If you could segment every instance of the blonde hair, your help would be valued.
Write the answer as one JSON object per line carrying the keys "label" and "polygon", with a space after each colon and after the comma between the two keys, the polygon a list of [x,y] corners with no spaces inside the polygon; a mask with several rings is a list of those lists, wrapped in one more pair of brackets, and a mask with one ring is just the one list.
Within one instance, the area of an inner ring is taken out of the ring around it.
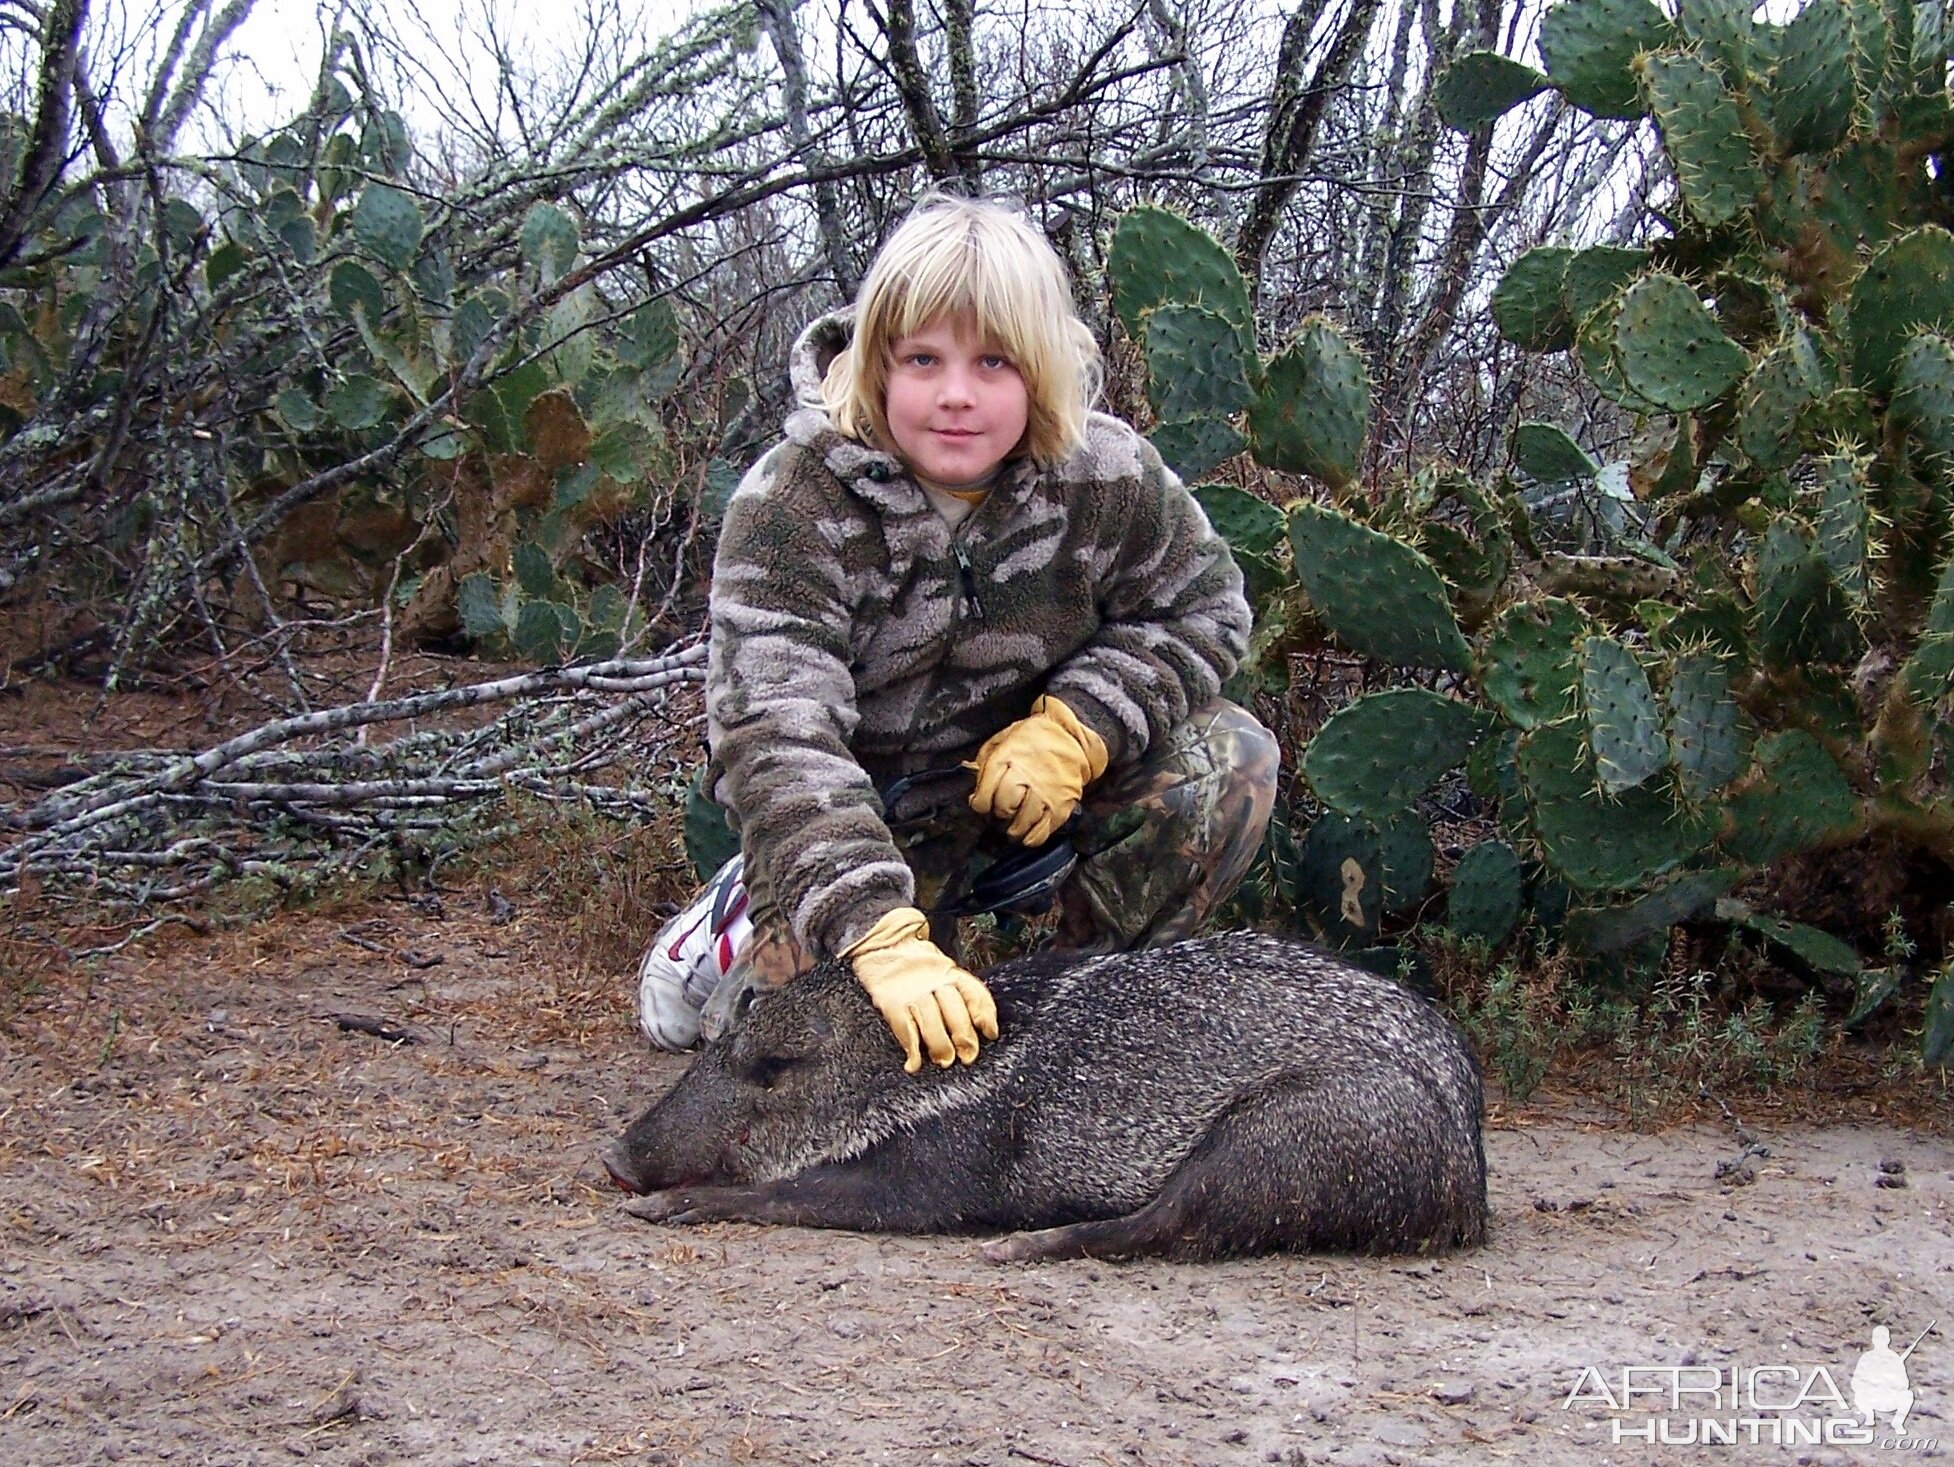
{"label": "blonde hair", "polygon": [[820,388],[820,404],[845,436],[886,448],[893,446],[886,416],[886,387],[894,343],[945,318],[973,317],[980,335],[1001,347],[1018,369],[1028,392],[1028,425],[1022,447],[1038,463],[1055,463],[1083,443],[1086,414],[1100,387],[1102,368],[1096,341],[1076,314],[1064,265],[1044,237],[1023,214],[999,204],[932,192],[924,197],[877,254],[857,296],[853,340],[828,366]]}

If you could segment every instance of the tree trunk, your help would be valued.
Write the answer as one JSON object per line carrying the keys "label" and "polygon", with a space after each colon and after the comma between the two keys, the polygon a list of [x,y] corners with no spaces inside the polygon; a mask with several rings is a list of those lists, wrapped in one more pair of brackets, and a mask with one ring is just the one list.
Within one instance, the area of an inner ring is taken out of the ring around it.
{"label": "tree trunk", "polygon": [[1281,42],[1261,156],[1260,178],[1236,246],[1236,260],[1253,287],[1259,284],[1263,258],[1312,151],[1329,102],[1348,79],[1366,43],[1381,0],[1354,0],[1324,56],[1305,83],[1302,73],[1319,10],[1317,0],[1305,0],[1286,22]]}

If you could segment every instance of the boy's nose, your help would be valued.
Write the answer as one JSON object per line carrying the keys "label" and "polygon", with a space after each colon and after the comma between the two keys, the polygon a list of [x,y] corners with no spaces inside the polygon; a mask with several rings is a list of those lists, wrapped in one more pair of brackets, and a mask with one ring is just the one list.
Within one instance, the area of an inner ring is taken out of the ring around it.
{"label": "boy's nose", "polygon": [[939,402],[945,406],[968,406],[973,399],[968,374],[960,369],[952,368],[942,374],[939,380]]}

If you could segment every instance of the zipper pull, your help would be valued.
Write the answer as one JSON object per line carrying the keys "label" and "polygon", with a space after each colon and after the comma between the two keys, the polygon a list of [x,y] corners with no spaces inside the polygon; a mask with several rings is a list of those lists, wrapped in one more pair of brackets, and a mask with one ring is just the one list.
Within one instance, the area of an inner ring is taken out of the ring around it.
{"label": "zipper pull", "polygon": [[959,609],[960,616],[966,616],[973,620],[984,620],[986,614],[978,593],[975,571],[963,547],[959,544],[953,546],[953,552],[959,571],[962,593]]}

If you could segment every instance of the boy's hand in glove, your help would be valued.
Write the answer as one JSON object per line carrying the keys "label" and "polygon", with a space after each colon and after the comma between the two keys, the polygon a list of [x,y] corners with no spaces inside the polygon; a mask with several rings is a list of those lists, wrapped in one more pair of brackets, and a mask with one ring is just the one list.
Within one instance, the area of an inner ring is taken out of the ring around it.
{"label": "boy's hand in glove", "polygon": [[1056,697],[1045,695],[1033,702],[1031,715],[1004,728],[980,746],[975,762],[966,765],[977,772],[976,788],[969,801],[974,811],[1008,821],[1007,834],[1028,846],[1040,846],[1074,813],[1086,786],[1104,774],[1109,757],[1105,742]]}
{"label": "boy's hand in glove", "polygon": [[915,907],[902,907],[885,914],[866,935],[842,953],[906,1054],[904,1069],[911,1074],[920,1071],[922,1048],[938,1066],[974,1061],[979,1052],[978,1035],[993,1041],[998,1035],[996,1004],[982,981],[956,964],[930,940],[927,917]]}

